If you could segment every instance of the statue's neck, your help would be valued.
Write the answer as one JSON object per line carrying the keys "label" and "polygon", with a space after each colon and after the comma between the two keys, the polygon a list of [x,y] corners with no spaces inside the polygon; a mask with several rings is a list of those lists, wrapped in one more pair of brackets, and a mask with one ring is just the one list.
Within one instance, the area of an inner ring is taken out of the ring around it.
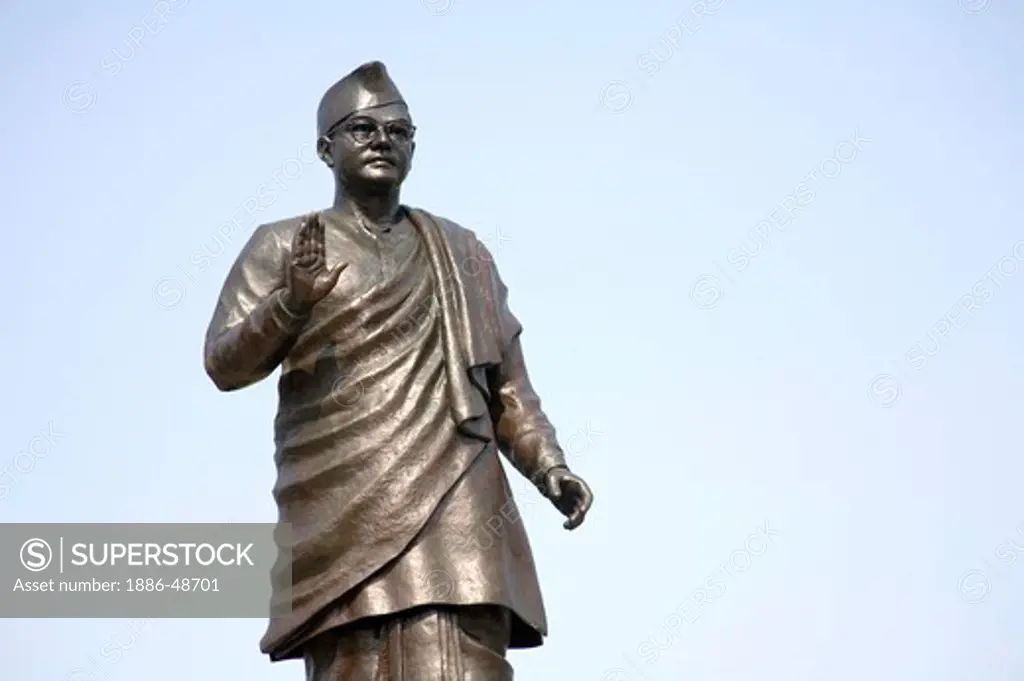
{"label": "statue's neck", "polygon": [[380,226],[389,226],[398,220],[401,206],[399,192],[397,188],[385,194],[377,194],[356,196],[342,187],[338,187],[335,194],[333,208],[341,216],[364,221]]}

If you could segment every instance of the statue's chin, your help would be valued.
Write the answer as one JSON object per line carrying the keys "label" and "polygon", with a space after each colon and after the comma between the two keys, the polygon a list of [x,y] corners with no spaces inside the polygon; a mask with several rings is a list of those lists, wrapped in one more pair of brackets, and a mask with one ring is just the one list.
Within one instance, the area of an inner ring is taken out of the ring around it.
{"label": "statue's chin", "polygon": [[349,183],[349,187],[356,192],[365,192],[373,194],[389,193],[401,184],[402,179],[397,169],[389,167],[364,168],[362,172]]}

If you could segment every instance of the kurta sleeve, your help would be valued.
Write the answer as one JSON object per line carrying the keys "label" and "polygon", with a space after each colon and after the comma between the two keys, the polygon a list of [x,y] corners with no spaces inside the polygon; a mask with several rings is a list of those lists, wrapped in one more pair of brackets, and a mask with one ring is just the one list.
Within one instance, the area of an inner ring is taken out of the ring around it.
{"label": "kurta sleeve", "polygon": [[270,375],[286,356],[306,319],[290,312],[283,304],[285,247],[270,225],[261,225],[254,233],[234,263],[224,284],[206,336],[204,358],[206,372],[221,391],[232,391],[251,385]]}
{"label": "kurta sleeve", "polygon": [[[508,291],[491,259],[498,324],[503,345],[501,363],[488,373],[491,395],[491,414],[499,447],[519,472],[537,484],[541,483],[546,473],[554,467],[567,465],[564,454],[557,442],[555,429],[542,409],[540,400],[530,382],[520,341],[521,325],[508,306]],[[486,257],[492,258],[481,245]]]}

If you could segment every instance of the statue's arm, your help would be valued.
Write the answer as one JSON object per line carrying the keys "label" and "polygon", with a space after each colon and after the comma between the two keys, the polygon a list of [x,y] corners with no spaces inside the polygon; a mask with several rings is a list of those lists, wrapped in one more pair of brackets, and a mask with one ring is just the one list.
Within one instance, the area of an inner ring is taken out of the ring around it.
{"label": "statue's arm", "polygon": [[567,465],[564,454],[557,441],[555,429],[542,409],[541,402],[530,381],[520,340],[522,326],[508,306],[508,290],[499,274],[493,257],[483,244],[476,240],[474,244],[480,262],[488,262],[493,296],[498,319],[497,327],[502,350],[500,363],[488,371],[488,382],[491,395],[491,417],[499,447],[519,472],[539,486],[543,485],[544,478],[552,468]]}
{"label": "statue's arm", "polygon": [[285,248],[268,224],[257,229],[236,260],[224,284],[206,336],[204,355],[205,370],[221,391],[232,391],[251,385],[270,375],[286,356],[305,322],[304,318],[293,314],[283,305]]}
{"label": "statue's arm", "polygon": [[505,349],[501,363],[490,372],[490,385],[492,392],[492,419],[495,425],[495,433],[499,446],[520,473],[540,486],[545,476],[553,467],[566,466],[565,456],[557,441],[555,429],[542,409],[540,399],[532,387],[527,371],[520,341],[517,334]]}

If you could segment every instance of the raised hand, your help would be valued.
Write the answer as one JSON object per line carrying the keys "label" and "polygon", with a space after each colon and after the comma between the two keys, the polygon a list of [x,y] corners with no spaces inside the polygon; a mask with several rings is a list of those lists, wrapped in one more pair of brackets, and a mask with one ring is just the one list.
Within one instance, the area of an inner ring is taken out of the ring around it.
{"label": "raised hand", "polygon": [[317,213],[305,217],[293,237],[290,259],[286,268],[286,293],[285,304],[288,309],[299,314],[306,314],[334,288],[343,270],[347,267],[347,263],[340,263],[330,270],[326,266],[325,226]]}

